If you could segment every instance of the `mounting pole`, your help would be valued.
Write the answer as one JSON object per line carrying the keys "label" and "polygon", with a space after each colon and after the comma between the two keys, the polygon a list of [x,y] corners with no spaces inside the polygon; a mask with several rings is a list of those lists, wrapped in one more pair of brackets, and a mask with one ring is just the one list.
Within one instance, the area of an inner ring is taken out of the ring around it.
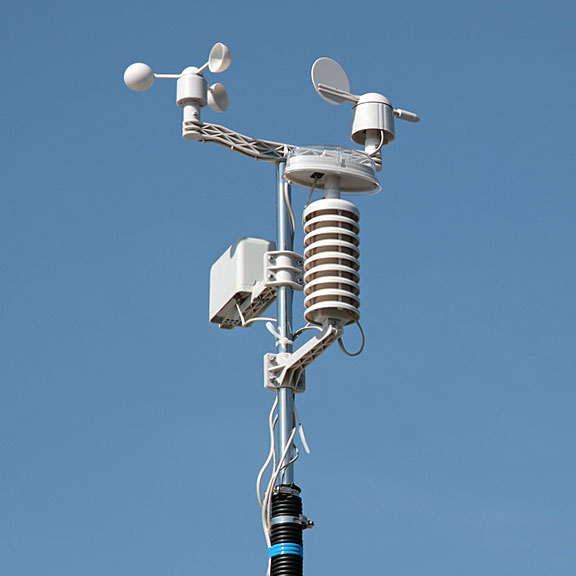
{"label": "mounting pole", "polygon": [[[289,211],[286,202],[291,200],[291,186],[284,178],[285,160],[276,164],[276,205],[277,227],[277,251],[293,251],[294,233]],[[292,288],[288,286],[282,286],[278,288],[277,299],[277,327],[279,335],[277,353],[293,352],[292,314],[293,292]],[[282,387],[278,392],[278,447],[281,454],[287,444],[294,426],[294,391],[288,387]],[[291,463],[279,475],[276,485],[288,485],[294,483],[293,467]],[[290,448],[287,453],[286,461],[290,461],[294,450]]]}
{"label": "mounting pole", "polygon": [[[303,543],[302,532],[305,527],[299,488],[294,484],[293,464],[289,464],[281,470],[276,481],[270,501],[269,562],[269,576],[303,576]],[[285,159],[276,163],[277,251],[293,251],[294,232],[293,213],[291,209],[291,185],[284,179]],[[292,460],[294,454],[293,431],[295,426],[294,399],[295,394],[289,378],[278,390],[278,445],[279,459],[285,453],[284,465]],[[293,335],[292,314],[293,290],[291,286],[286,285],[278,287],[277,298],[277,344],[278,353],[293,353]]]}

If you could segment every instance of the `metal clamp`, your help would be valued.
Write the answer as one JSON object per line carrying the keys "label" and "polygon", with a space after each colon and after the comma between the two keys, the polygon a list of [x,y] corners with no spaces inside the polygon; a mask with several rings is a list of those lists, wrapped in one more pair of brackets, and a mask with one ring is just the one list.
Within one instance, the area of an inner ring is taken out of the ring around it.
{"label": "metal clamp", "polygon": [[295,252],[283,250],[285,251],[270,251],[265,253],[265,285],[273,287],[286,286],[299,291],[303,290],[303,257]]}
{"label": "metal clamp", "polygon": [[304,515],[299,516],[277,516],[272,518],[270,522],[270,526],[273,526],[277,524],[282,524],[291,523],[301,525],[302,529],[306,529],[314,527],[314,521],[310,520]]}

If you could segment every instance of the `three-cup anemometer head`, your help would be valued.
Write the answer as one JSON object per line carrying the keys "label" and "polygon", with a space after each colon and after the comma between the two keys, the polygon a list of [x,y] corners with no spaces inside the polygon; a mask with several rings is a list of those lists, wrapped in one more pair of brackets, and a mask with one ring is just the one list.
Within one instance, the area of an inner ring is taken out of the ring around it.
{"label": "three-cup anemometer head", "polygon": [[[187,68],[180,74],[155,74],[149,65],[142,63],[134,63],[125,70],[124,77],[124,81],[127,87],[135,91],[144,91],[149,89],[153,84],[156,78],[179,78],[185,73],[190,72],[192,67]],[[208,61],[202,67],[195,69],[194,73],[201,74],[207,67],[211,73],[221,73],[228,69],[231,63],[231,56],[229,48],[222,43],[216,43],[212,48],[210,52]]]}
{"label": "three-cup anemometer head", "polygon": [[228,97],[224,86],[218,82],[208,87],[205,83],[202,72],[207,68],[212,73],[224,72],[231,65],[231,56],[229,48],[222,43],[216,43],[211,49],[208,61],[199,68],[192,66],[185,68],[180,74],[156,74],[148,64],[138,62],[128,66],[124,73],[124,82],[129,89],[136,91],[145,91],[151,88],[157,78],[164,79],[176,79],[179,83],[179,90],[178,103],[194,100],[199,101],[203,107],[206,103],[215,111],[222,112],[228,110]]}

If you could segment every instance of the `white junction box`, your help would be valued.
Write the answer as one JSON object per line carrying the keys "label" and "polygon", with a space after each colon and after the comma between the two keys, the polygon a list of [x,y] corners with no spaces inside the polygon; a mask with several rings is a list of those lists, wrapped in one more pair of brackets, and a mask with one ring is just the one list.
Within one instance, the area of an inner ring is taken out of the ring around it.
{"label": "white junction box", "polygon": [[250,319],[258,317],[276,298],[276,288],[266,284],[266,253],[275,250],[275,243],[264,239],[246,237],[238,240],[224,252],[220,258],[213,264],[210,274],[210,321],[217,324],[222,328],[231,329],[237,326],[241,326]]}

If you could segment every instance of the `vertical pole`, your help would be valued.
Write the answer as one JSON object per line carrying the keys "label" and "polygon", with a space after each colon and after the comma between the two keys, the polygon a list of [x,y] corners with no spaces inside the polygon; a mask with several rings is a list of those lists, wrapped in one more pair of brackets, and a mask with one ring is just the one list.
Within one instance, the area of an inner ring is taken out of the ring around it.
{"label": "vertical pole", "polygon": [[[276,206],[277,228],[277,250],[293,250],[294,231],[287,202],[291,200],[291,185],[283,179],[285,160],[276,164]],[[277,298],[277,317],[279,337],[278,348],[278,353],[291,352],[293,348],[292,341],[293,336],[292,329],[292,313],[293,289],[287,286],[282,286],[278,289]],[[278,452],[281,454],[287,444],[294,426],[294,392],[289,388],[281,388],[278,393]],[[293,465],[288,465],[280,474],[277,481],[277,485],[288,485],[294,482]],[[291,448],[287,451],[286,462],[292,458],[293,449]]]}
{"label": "vertical pole", "polygon": [[[271,499],[270,519],[269,576],[303,576],[302,500],[299,495],[301,490],[294,485],[293,465],[291,464],[282,469],[277,479]],[[276,176],[277,251],[293,251],[294,229],[291,207],[291,186],[283,178],[285,162],[278,162]],[[292,459],[294,452],[294,446],[290,439],[295,425],[294,406],[294,392],[289,388],[283,387],[278,390],[278,435],[277,452],[283,453],[287,446],[285,463]],[[277,326],[278,334],[277,345],[279,353],[291,353],[293,349],[292,305],[293,291],[289,286],[280,286],[277,293]]]}

